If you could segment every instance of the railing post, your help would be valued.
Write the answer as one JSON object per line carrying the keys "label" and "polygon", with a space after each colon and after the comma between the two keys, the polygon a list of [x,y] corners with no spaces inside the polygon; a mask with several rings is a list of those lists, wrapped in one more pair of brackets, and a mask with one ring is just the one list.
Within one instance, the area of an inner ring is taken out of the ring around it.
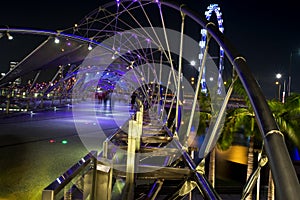
{"label": "railing post", "polygon": [[72,196],[71,185],[70,187],[66,186],[64,188],[64,200],[72,200]]}
{"label": "railing post", "polygon": [[133,120],[129,120],[128,138],[127,155],[126,174],[126,184],[124,189],[123,198],[124,199],[129,200],[133,200],[134,196],[134,185],[135,165],[135,155],[138,133],[139,127],[137,121]]}
{"label": "railing post", "polygon": [[54,191],[52,190],[43,190],[42,195],[42,200],[54,200]]}
{"label": "railing post", "polygon": [[92,160],[93,163],[92,164],[93,169],[92,174],[93,172],[92,181],[91,197],[91,200],[95,200],[97,199],[96,197],[96,193],[97,177],[97,157],[94,157]]}
{"label": "railing post", "polygon": [[143,118],[143,112],[139,111],[136,114],[137,128],[138,126],[137,131],[136,146],[136,148],[137,152],[140,148],[140,143],[141,139],[140,139],[142,135]]}
{"label": "railing post", "polygon": [[[10,97],[11,97],[9,93],[7,96],[6,112],[7,115],[9,113],[10,105]],[[10,91],[9,90],[9,92],[10,92]]]}
{"label": "railing post", "polygon": [[103,143],[103,156],[102,154],[103,158],[108,158],[108,142],[106,139]]}
{"label": "railing post", "polygon": [[109,165],[98,162],[97,165],[96,171],[97,175],[94,177],[96,178],[95,183],[95,200],[101,199],[102,200],[109,200],[111,199],[112,183],[112,171],[113,169]]}

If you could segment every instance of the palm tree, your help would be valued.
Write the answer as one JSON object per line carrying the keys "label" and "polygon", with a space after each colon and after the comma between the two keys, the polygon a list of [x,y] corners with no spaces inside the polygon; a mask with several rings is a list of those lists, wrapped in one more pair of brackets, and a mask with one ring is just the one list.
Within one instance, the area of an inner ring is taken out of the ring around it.
{"label": "palm tree", "polygon": [[[277,100],[272,100],[268,101],[269,106],[280,129],[282,133],[286,136],[287,136],[287,141],[289,141],[290,140],[292,144],[298,148],[300,148],[300,132],[296,132],[296,130],[299,130],[300,126],[299,120],[300,114],[300,95],[295,93],[290,96],[288,96],[285,102],[286,103],[283,103]],[[271,170],[269,173],[269,182],[268,199],[274,199],[274,184],[271,175]]]}
{"label": "palm tree", "polygon": [[[255,126],[254,113],[251,108],[249,100],[245,98],[246,105],[244,107],[232,109],[228,109],[224,126],[216,147],[210,152],[209,165],[209,170],[208,179],[214,187],[215,179],[215,148],[222,150],[227,150],[232,144],[234,135],[236,131],[243,127],[245,135],[251,137],[250,143],[248,165],[247,174],[247,178],[252,174],[253,168],[253,136],[260,136],[257,126]],[[205,129],[207,128],[209,123],[207,123],[211,118],[211,109],[210,99],[207,98],[208,94],[207,96],[200,96],[200,104],[202,109],[199,114],[200,114],[200,121],[198,131],[198,135],[205,133]],[[246,93],[240,81],[236,81],[234,84],[234,93],[240,96],[247,97]]]}
{"label": "palm tree", "polygon": [[[253,162],[254,164],[253,155],[254,152],[253,141],[257,140],[259,144],[263,143],[259,129],[255,122],[255,117],[249,100],[244,89],[239,81],[236,81],[234,88],[234,94],[244,98],[245,102],[245,106],[233,109],[228,109],[224,126],[216,148],[222,150],[226,150],[232,145],[234,133],[242,127],[244,131],[245,136],[250,138],[248,154],[247,173],[247,180],[253,172]],[[293,131],[298,129],[300,124],[298,123],[300,115],[300,95],[294,94],[287,98],[285,105],[278,101],[268,101],[268,102],[280,129],[297,147],[300,147],[300,135]],[[204,134],[206,128],[211,117],[211,112],[210,101],[204,95],[200,98],[202,109],[198,114],[200,115],[200,121],[198,131],[198,135]],[[214,159],[214,151],[210,152],[209,177],[209,181],[214,185],[215,174]],[[251,193],[247,199],[251,199]],[[274,190],[272,194],[274,198]]]}
{"label": "palm tree", "polygon": [[[255,118],[254,113],[251,107],[245,91],[240,87],[239,82],[237,82],[235,92],[241,96],[246,97],[245,100],[247,106],[244,108],[238,108],[227,111],[227,115],[226,120],[221,137],[219,139],[218,144],[218,148],[224,150],[228,149],[231,145],[233,140],[233,134],[238,128],[243,127],[245,135],[250,137],[250,141],[248,153],[247,180],[252,173],[253,169],[253,140],[258,139],[260,143],[262,143],[261,136],[258,128],[255,122]],[[299,130],[300,126],[299,120],[300,114],[300,94],[293,94],[287,98],[284,104],[276,100],[272,100],[268,101],[268,103],[281,132],[297,147],[300,148],[300,133],[298,133],[294,130]],[[274,199],[274,191],[271,186],[273,185],[273,181],[271,177],[271,173],[269,173],[269,190],[271,196],[270,199]],[[248,199],[252,199],[251,194],[248,197]]]}
{"label": "palm tree", "polygon": [[[261,137],[258,127],[255,122],[255,116],[246,92],[241,83],[238,79],[234,84],[234,95],[238,95],[238,98],[243,98],[245,102],[245,106],[231,109],[228,109],[227,112],[225,123],[223,128],[222,133],[218,141],[218,148],[222,150],[227,150],[232,144],[234,135],[238,130],[242,129],[245,136],[250,138],[248,151],[247,168],[247,175],[246,179],[248,180],[251,175],[253,171],[254,159],[254,139],[258,139],[258,141],[261,141]],[[248,199],[252,199],[252,193],[251,191],[247,198]]]}
{"label": "palm tree", "polygon": [[300,133],[297,133],[296,130],[299,130],[300,126],[299,120],[300,114],[300,95],[298,94],[292,94],[292,95],[286,98],[286,102],[284,103],[274,100],[268,101],[269,106],[280,129],[283,134],[288,137],[296,147],[300,148]]}

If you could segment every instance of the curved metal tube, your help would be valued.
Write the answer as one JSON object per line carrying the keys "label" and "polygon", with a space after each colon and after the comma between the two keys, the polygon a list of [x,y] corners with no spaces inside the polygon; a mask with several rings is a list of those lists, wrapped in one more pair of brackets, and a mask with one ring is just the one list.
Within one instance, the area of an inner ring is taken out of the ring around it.
{"label": "curved metal tube", "polygon": [[[283,135],[280,131],[260,87],[249,68],[245,60],[236,50],[226,37],[219,31],[218,27],[209,22],[204,18],[186,7],[177,5],[173,2],[171,3],[166,0],[160,0],[160,3],[181,11],[185,13],[203,27],[205,27],[210,34],[215,40],[224,50],[227,56],[227,57],[234,67],[248,95],[256,117],[257,123],[260,129],[262,137],[264,141],[266,153],[268,157],[274,181],[275,182],[277,198],[290,200],[298,198],[299,188],[300,190],[298,178],[288,152]],[[48,31],[44,32],[36,31],[37,34],[52,35],[59,35],[65,37],[74,37],[66,34]],[[0,31],[10,31],[27,33],[33,30],[22,30],[3,28]],[[79,40],[96,43],[93,41],[78,37]]]}
{"label": "curved metal tube", "polygon": [[219,31],[217,26],[213,25],[197,14],[186,8],[181,7],[181,10],[191,15],[188,15],[201,25],[203,25],[219,45],[222,46],[229,60],[234,67],[247,93],[254,111],[257,123],[260,129],[261,134],[264,141],[264,147],[269,160],[271,170],[276,188],[276,197],[279,199],[286,199],[288,200],[297,199],[300,187],[296,172],[289,155],[283,135],[277,133],[281,133],[264,96],[261,89],[249,68],[245,60],[236,50],[227,38]]}

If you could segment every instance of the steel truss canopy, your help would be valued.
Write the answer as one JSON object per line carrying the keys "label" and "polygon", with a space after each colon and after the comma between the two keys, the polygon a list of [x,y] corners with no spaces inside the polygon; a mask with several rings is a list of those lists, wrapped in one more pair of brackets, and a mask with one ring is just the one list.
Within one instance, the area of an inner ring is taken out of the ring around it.
{"label": "steel truss canopy", "polygon": [[87,55],[88,51],[88,44],[66,38],[60,38],[59,43],[55,43],[56,38],[50,35],[45,41],[41,43],[38,47],[17,64],[17,66],[6,74],[5,76],[0,79],[0,85],[3,85],[9,82],[13,81],[17,78],[25,75],[31,72],[59,66],[60,65],[66,65],[70,63],[77,63],[81,61]]}
{"label": "steel truss canopy", "polygon": [[[104,87],[108,85],[114,85],[116,81],[118,81],[120,76],[128,69],[128,62],[120,57],[115,58],[112,63],[103,63],[103,57],[112,56],[113,54],[112,50],[106,48],[95,42],[85,38],[74,35],[70,35],[62,34],[56,35],[56,32],[24,29],[10,29],[11,32],[30,34],[37,34],[48,35],[48,38],[30,53],[11,70],[4,76],[0,80],[0,86],[3,86],[13,81],[18,78],[33,72],[41,71],[61,66],[74,65],[78,66],[83,64],[86,65],[87,73],[97,73],[101,72],[101,81],[100,85]],[[98,49],[89,55],[93,47],[98,47]],[[97,65],[109,65],[101,68]],[[93,66],[97,66],[96,68],[97,72],[93,70]],[[76,75],[76,70],[72,76]],[[70,79],[70,75],[65,77]],[[6,29],[0,29],[0,32],[4,30]],[[81,66],[83,70],[85,68]]]}

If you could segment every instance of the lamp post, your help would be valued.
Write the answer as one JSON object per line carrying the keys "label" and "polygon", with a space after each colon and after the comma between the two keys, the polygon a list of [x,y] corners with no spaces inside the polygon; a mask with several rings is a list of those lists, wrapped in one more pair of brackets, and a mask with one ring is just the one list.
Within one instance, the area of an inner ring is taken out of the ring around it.
{"label": "lamp post", "polygon": [[280,81],[278,81],[282,78],[282,74],[281,73],[277,73],[276,76],[276,78],[279,80],[275,82],[276,85],[278,85],[278,98],[279,102],[281,100],[283,104],[285,101],[286,85],[286,81],[284,78],[283,85],[282,98],[280,98],[281,96],[281,85]]}
{"label": "lamp post", "polygon": [[291,88],[291,70],[292,56],[292,52],[293,52],[292,50],[290,54],[289,65],[289,69],[288,74],[289,72],[288,77],[288,96],[290,96]]}
{"label": "lamp post", "polygon": [[[292,53],[294,52],[293,49],[290,53],[289,65],[288,78],[288,84],[287,88],[288,92],[288,96],[290,96],[291,90],[291,72],[292,62],[292,58],[294,54]],[[300,49],[298,49],[297,54],[298,55],[300,55]]]}
{"label": "lamp post", "polygon": [[275,84],[278,85],[278,89],[276,97],[278,94],[278,101],[280,101],[281,91],[281,83],[278,81],[276,81]]}
{"label": "lamp post", "polygon": [[286,87],[286,80],[284,80],[283,88],[282,99],[282,103],[285,103],[285,99]]}

